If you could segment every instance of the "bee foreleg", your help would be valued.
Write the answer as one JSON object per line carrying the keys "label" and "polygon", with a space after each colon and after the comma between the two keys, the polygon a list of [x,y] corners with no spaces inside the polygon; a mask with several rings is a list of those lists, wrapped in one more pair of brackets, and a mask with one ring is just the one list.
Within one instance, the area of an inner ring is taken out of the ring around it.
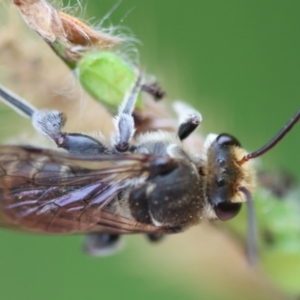
{"label": "bee foreleg", "polygon": [[175,111],[179,115],[179,119],[180,125],[179,123],[178,133],[177,133],[180,139],[181,140],[182,140],[188,137],[200,124],[202,120],[202,117],[200,113],[188,105],[184,103],[180,102],[175,102],[173,106]]}
{"label": "bee foreleg", "polygon": [[92,256],[107,256],[113,254],[118,251],[121,250],[123,244],[121,238],[120,240],[120,235],[116,234],[98,233],[91,233],[86,236],[86,237],[83,248],[84,252]]}
{"label": "bee foreleg", "polygon": [[138,96],[142,86],[142,79],[140,74],[138,78],[133,87],[130,91],[128,95],[126,95],[124,99],[119,108],[119,112],[115,119],[115,125],[117,132],[112,135],[112,143],[118,152],[126,152],[129,148],[129,143],[134,134],[135,130],[134,119],[132,115],[135,107]]}
{"label": "bee foreleg", "polygon": [[55,111],[35,111],[32,116],[32,123],[35,129],[42,134],[51,139],[56,143],[58,147],[65,149],[71,153],[80,154],[107,154],[112,153],[112,149],[110,147],[103,144],[97,140],[89,136],[83,134],[75,133],[71,133],[61,132],[61,128],[62,128],[66,120],[64,116],[61,112]]}

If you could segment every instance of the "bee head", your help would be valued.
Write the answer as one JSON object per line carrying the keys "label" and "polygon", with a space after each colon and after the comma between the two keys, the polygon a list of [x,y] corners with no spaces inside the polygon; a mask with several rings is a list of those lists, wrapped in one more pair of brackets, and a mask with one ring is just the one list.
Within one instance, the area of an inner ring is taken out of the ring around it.
{"label": "bee head", "polygon": [[252,192],[254,188],[254,170],[251,161],[241,164],[241,161],[247,153],[241,146],[238,140],[229,134],[220,134],[211,142],[207,149],[207,172],[206,193],[209,203],[211,204],[216,215],[221,220],[226,221],[236,216],[240,209],[242,203],[246,201],[246,195],[239,189],[242,187],[246,188],[249,192]]}
{"label": "bee head", "polygon": [[205,146],[206,150],[206,166],[203,171],[206,178],[204,189],[205,189],[205,194],[216,216],[223,221],[228,220],[236,216],[240,209],[243,202],[246,202],[248,219],[247,250],[248,261],[252,264],[256,262],[257,254],[256,228],[254,207],[251,194],[254,189],[254,170],[251,163],[252,159],[259,157],[266,153],[276,145],[293,127],[300,119],[300,108],[297,112],[281,130],[267,143],[259,149],[251,153],[247,153],[241,146],[237,139],[228,134],[212,135],[208,136]]}

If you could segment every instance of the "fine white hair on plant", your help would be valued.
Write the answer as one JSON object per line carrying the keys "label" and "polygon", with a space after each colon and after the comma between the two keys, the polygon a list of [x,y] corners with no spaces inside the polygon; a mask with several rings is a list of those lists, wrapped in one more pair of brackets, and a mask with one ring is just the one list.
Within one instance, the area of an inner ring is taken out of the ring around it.
{"label": "fine white hair on plant", "polygon": [[[138,66],[140,63],[139,53],[135,45],[140,42],[133,34],[130,29],[122,25],[114,25],[108,20],[114,11],[118,8],[122,1],[117,1],[98,23],[93,24],[92,19],[87,20],[83,17],[86,6],[83,6],[79,0],[77,0],[77,5],[70,5],[70,2],[67,6],[60,8],[59,14],[65,25],[71,28],[65,27],[66,31],[75,29],[74,26],[81,37],[92,44],[96,41],[94,39],[97,35],[99,39],[99,45],[108,48],[114,47],[117,54],[119,55],[132,67]],[[72,47],[72,52],[77,50],[79,54],[87,48],[83,46],[80,48]],[[123,22],[132,10],[131,8],[125,15],[120,22]],[[75,23],[77,19],[82,24]],[[75,14],[76,16],[74,22],[72,19]],[[104,23],[106,23],[109,22],[109,24],[104,27]],[[72,23],[68,25],[70,21]]]}
{"label": "fine white hair on plant", "polygon": [[83,4],[81,0],[76,0],[77,3],[75,4],[71,3],[71,1],[69,0],[67,5],[63,6],[62,7],[62,3],[59,4],[61,4],[59,10],[63,12],[72,16],[76,16],[77,19],[82,22],[88,25],[89,25],[89,22],[87,21],[85,16],[86,16],[87,3]]}
{"label": "fine white hair on plant", "polygon": [[128,43],[124,44],[123,44],[118,51],[115,52],[130,66],[130,67],[134,69],[140,65],[140,58],[138,49],[132,44]]}
{"label": "fine white hair on plant", "polygon": [[112,7],[102,18],[98,24],[101,28],[103,24],[103,23],[108,20],[113,13],[120,5],[122,1],[123,0],[118,0]]}
{"label": "fine white hair on plant", "polygon": [[82,18],[82,20],[84,16],[86,11],[87,4],[83,4],[81,0],[76,0],[76,3],[72,3],[71,0],[70,0],[65,4],[61,1],[49,1],[53,7],[54,7],[58,10],[71,15],[80,15],[78,16],[75,17]]}
{"label": "fine white hair on plant", "polygon": [[73,72],[69,72],[66,76],[61,82],[60,87],[59,86],[53,94],[63,96],[64,99],[68,100],[72,100],[75,98],[81,98],[83,94],[83,89],[78,80],[75,73]]}
{"label": "fine white hair on plant", "polygon": [[88,104],[87,98],[87,94],[82,86],[79,82],[76,73],[76,69],[75,71],[68,73],[61,82],[59,87],[54,90],[56,91],[53,91],[53,96],[57,96],[58,95],[66,102],[70,102],[74,101],[74,99],[78,100],[79,106],[79,113],[80,111],[79,117],[84,117],[84,112]]}
{"label": "fine white hair on plant", "polygon": [[[141,43],[134,35],[130,28],[123,25],[114,25],[108,20],[113,13],[120,5],[122,2],[122,0],[118,0],[112,7],[104,16],[99,22],[91,25],[94,30],[108,35],[113,36],[122,41],[120,45],[118,45],[118,49],[116,50],[117,54],[121,56],[127,63],[133,67],[140,64],[140,60],[139,53],[135,45]],[[128,15],[132,12],[134,8],[127,11],[120,21],[121,24]],[[109,22],[109,24],[104,26],[105,22]]]}

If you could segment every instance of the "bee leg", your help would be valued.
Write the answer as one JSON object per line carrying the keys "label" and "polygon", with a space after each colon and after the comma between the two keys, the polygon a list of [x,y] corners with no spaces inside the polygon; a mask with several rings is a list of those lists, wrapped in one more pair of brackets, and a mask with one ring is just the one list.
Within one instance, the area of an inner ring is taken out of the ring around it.
{"label": "bee leg", "polygon": [[57,146],[75,154],[107,154],[112,153],[112,149],[93,138],[89,136],[83,134],[75,133],[69,133],[61,132],[61,128],[64,126],[66,119],[62,113],[58,111],[42,111],[35,111],[32,116],[32,123],[35,129],[40,133],[53,140],[57,145]]}
{"label": "bee leg", "polygon": [[40,111],[33,106],[24,99],[2,86],[0,84],[0,99],[9,106],[13,108],[16,112],[23,116],[31,119],[33,125],[38,132],[53,140],[58,146],[72,153],[81,154],[107,154],[112,153],[112,149],[95,139],[86,135],[75,133],[73,134],[61,132],[61,129],[65,123],[66,119],[62,113],[58,111]]}
{"label": "bee leg", "polygon": [[116,234],[98,233],[91,233],[86,236],[86,237],[83,248],[84,252],[92,256],[107,256],[113,254],[121,249],[123,244],[121,238],[120,240],[120,235]]}
{"label": "bee leg", "polygon": [[149,83],[143,84],[141,88],[142,88],[143,91],[148,93],[149,94],[153,97],[155,101],[158,101],[164,98],[166,94],[158,84],[159,83],[155,82],[153,83]]}
{"label": "bee leg", "polygon": [[150,242],[156,243],[161,241],[165,236],[164,234],[147,234],[146,236]]}
{"label": "bee leg", "polygon": [[6,88],[4,86],[0,85],[0,98],[5,104],[9,106],[22,116],[28,118],[30,118],[37,109],[30,104],[25,100],[19,96],[15,94]]}
{"label": "bee leg", "polygon": [[118,152],[125,152],[129,150],[130,144],[129,143],[134,134],[135,130],[134,119],[132,115],[134,110],[138,95],[141,89],[142,85],[142,78],[139,74],[138,78],[130,92],[124,99],[119,108],[119,112],[114,121],[115,121],[116,132],[112,136],[112,143]]}
{"label": "bee leg", "polygon": [[180,124],[177,133],[181,141],[182,140],[183,140],[189,136],[200,124],[202,120],[202,117],[200,113],[188,105],[184,103],[180,102],[175,102],[173,106],[175,111],[179,116],[179,120]]}

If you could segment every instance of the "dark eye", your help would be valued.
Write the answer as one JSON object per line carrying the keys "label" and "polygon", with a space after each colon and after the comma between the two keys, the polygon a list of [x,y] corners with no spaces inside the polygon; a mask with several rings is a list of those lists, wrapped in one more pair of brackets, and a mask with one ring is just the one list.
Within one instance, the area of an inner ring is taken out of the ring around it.
{"label": "dark eye", "polygon": [[228,134],[220,134],[217,138],[217,143],[221,146],[241,146],[240,142],[234,137]]}
{"label": "dark eye", "polygon": [[217,216],[221,221],[225,221],[229,220],[233,218],[237,215],[241,208],[242,203],[230,203],[222,202],[224,203],[220,203],[215,206],[214,205],[214,210]]}

